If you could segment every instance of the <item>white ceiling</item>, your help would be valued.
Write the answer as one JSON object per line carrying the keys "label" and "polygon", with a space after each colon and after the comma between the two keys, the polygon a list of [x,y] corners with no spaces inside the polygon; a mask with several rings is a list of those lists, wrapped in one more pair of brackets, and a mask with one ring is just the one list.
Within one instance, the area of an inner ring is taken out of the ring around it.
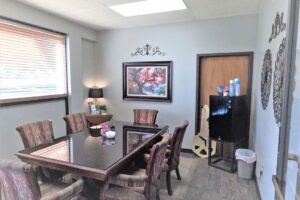
{"label": "white ceiling", "polygon": [[124,3],[141,1],[143,0],[17,0],[17,1],[54,14],[71,20],[92,28],[99,30],[125,28],[150,25],[171,23],[185,21],[204,19],[218,18],[243,15],[254,14],[258,13],[259,5],[262,0],[183,0],[189,9],[155,14],[131,17],[124,17],[116,13],[107,6],[109,6]]}

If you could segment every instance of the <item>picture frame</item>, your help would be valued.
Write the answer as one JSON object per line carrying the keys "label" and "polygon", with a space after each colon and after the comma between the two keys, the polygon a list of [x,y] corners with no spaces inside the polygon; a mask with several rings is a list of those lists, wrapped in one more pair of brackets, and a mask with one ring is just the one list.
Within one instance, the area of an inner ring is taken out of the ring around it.
{"label": "picture frame", "polygon": [[172,102],[172,61],[158,61],[154,62],[123,62],[123,99],[130,101],[147,101]]}
{"label": "picture frame", "polygon": [[133,150],[139,146],[146,140],[147,140],[155,135],[154,134],[157,132],[157,129],[149,128],[139,128],[131,126],[124,126],[123,129],[123,154],[125,155],[129,152]]}
{"label": "picture frame", "polygon": [[93,114],[97,114],[97,112],[96,105],[95,105],[91,102],[88,103],[90,113]]}

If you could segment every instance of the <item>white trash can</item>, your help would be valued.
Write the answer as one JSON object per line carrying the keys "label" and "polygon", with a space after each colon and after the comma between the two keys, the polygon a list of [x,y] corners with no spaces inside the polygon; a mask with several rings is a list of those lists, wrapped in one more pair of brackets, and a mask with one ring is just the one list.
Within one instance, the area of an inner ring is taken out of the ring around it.
{"label": "white trash can", "polygon": [[238,175],[240,178],[247,179],[251,179],[253,174],[254,164],[256,160],[256,155],[252,150],[248,149],[237,149],[235,153],[236,159],[238,163]]}

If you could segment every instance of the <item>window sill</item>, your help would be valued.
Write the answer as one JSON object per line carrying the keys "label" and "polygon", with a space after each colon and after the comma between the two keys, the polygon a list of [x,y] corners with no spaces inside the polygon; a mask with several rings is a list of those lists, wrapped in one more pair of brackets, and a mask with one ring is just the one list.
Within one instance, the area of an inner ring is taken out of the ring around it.
{"label": "window sill", "polygon": [[18,98],[10,99],[6,99],[0,100],[0,106],[4,106],[20,104],[30,103],[37,102],[48,101],[61,99],[65,99],[67,98],[67,94],[62,94],[58,95],[50,95],[44,96],[30,97]]}

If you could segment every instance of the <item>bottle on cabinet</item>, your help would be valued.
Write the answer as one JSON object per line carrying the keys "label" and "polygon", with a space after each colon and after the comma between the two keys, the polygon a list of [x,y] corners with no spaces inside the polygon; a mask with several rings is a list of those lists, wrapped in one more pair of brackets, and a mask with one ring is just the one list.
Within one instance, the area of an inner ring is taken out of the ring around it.
{"label": "bottle on cabinet", "polygon": [[234,91],[235,85],[234,84],[234,80],[230,80],[229,89],[229,96],[234,96],[235,92]]}
{"label": "bottle on cabinet", "polygon": [[240,96],[240,80],[237,78],[234,79],[235,91],[235,96]]}

